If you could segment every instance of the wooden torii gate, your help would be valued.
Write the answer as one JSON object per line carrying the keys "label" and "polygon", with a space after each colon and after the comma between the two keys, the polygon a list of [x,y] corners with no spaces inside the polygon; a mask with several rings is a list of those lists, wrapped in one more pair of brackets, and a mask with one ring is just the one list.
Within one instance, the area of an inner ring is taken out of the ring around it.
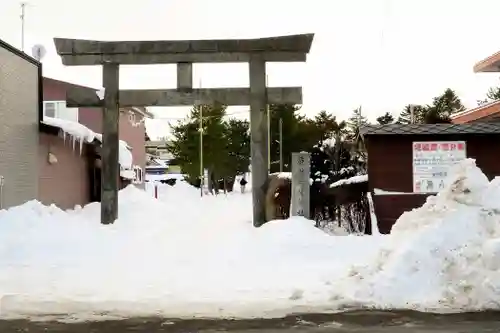
{"label": "wooden torii gate", "polygon": [[[72,87],[67,92],[66,100],[68,107],[102,108],[103,123],[101,201],[101,224],[111,224],[118,218],[119,140],[119,107],[142,106],[188,106],[198,103],[207,105],[217,102],[230,106],[237,105],[250,105],[251,157],[252,176],[253,222],[256,227],[265,223],[265,196],[268,174],[268,145],[267,104],[302,104],[302,87],[266,88],[266,62],[305,62],[313,41],[314,34],[295,35],[253,39],[153,41],[100,41],[54,38],[57,52],[65,66],[103,65],[103,74],[104,100],[102,100],[95,94],[79,87]],[[193,89],[192,63],[233,63],[235,62],[249,62],[250,88]],[[159,90],[119,90],[119,67],[121,65],[177,64],[177,89]]]}

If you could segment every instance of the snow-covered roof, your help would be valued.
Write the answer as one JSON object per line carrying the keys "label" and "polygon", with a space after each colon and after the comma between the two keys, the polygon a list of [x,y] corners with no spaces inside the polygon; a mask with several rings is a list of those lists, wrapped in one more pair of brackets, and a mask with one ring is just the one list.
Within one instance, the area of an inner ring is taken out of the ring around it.
{"label": "snow-covered roof", "polygon": [[460,112],[449,115],[453,123],[468,123],[473,121],[500,113],[500,101],[497,100],[485,103],[477,107]]}
{"label": "snow-covered roof", "polygon": [[[44,117],[42,123],[58,128],[61,130],[64,136],[67,134],[71,136],[75,140],[80,142],[80,152],[83,147],[83,142],[91,143],[97,140],[102,143],[102,134],[94,132],[85,126],[77,122],[61,119],[49,117]],[[127,142],[120,140],[119,143],[119,162],[121,167],[126,170],[132,169],[133,159],[130,147]]]}

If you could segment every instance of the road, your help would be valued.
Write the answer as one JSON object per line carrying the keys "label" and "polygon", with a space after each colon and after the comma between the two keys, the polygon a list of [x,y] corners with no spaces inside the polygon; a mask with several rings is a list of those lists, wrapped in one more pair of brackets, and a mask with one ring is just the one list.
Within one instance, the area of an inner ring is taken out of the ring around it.
{"label": "road", "polygon": [[322,333],[326,332],[343,333],[430,333],[434,332],[447,333],[479,333],[500,332],[500,312],[490,312],[470,314],[444,315],[436,315],[410,312],[354,311],[349,313],[330,315],[314,315],[292,316],[283,319],[227,320],[179,320],[152,318],[137,318],[124,320],[77,323],[39,322],[32,322],[24,320],[10,321],[0,321],[0,332],[12,333],[16,332],[43,333],[51,332],[78,333],[121,333],[131,332],[158,333],[162,332],[175,333],[209,333],[220,332],[243,333]]}

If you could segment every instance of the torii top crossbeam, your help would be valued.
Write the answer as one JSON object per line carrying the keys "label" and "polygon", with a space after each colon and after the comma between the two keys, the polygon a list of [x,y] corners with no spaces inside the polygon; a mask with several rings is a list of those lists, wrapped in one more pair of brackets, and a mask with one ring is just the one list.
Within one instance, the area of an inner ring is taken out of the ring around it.
{"label": "torii top crossbeam", "polygon": [[242,62],[248,62],[251,54],[259,53],[265,62],[304,62],[312,44],[314,34],[299,34],[295,35],[252,39],[202,40],[141,41],[98,41],[60,38],[54,38],[57,53],[61,56],[63,64],[71,66],[94,65],[110,62],[125,64],[170,64],[182,62],[203,63]]}

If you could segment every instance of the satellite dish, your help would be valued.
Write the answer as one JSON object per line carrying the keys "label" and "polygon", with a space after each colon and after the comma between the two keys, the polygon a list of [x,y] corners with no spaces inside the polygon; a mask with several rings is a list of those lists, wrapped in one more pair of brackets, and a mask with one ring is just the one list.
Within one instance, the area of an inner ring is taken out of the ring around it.
{"label": "satellite dish", "polygon": [[39,44],[37,44],[32,47],[32,55],[37,61],[41,61],[41,59],[45,56],[46,52],[46,50],[44,46]]}

